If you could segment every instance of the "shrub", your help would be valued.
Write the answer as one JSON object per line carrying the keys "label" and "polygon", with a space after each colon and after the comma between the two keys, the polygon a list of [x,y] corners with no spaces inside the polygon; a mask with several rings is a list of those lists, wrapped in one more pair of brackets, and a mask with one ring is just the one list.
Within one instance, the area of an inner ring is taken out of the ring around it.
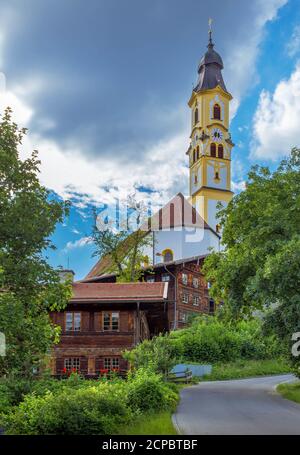
{"label": "shrub", "polygon": [[93,434],[112,434],[116,432],[119,426],[129,423],[132,417],[132,413],[126,404],[126,395],[121,385],[102,383],[95,386],[82,387],[74,390],[66,388],[58,393],[49,392],[42,396],[37,396],[33,394],[26,396],[23,402],[9,414],[4,418],[2,423],[7,434],[64,434],[74,435],[78,434],[82,435]]}
{"label": "shrub", "polygon": [[200,317],[195,320],[191,326],[183,330],[171,333],[170,338],[177,345],[178,353],[180,353],[185,361],[208,362],[212,363],[233,361],[240,358],[249,359],[268,359],[280,356],[281,350],[279,344],[274,335],[264,335],[262,331],[262,325],[259,319],[255,319],[248,321],[241,321],[234,324],[210,317]]}
{"label": "shrub", "polygon": [[166,375],[176,363],[176,357],[178,357],[178,349],[174,343],[173,343],[168,335],[160,335],[150,340],[146,340],[141,343],[134,349],[125,353],[124,356],[131,364],[136,369],[144,368],[149,369],[149,368],[156,373]]}
{"label": "shrub", "polygon": [[178,395],[168,384],[163,382],[161,376],[154,373],[148,369],[139,369],[130,377],[127,386],[127,403],[133,410],[142,412],[155,411],[175,408],[178,399]]}

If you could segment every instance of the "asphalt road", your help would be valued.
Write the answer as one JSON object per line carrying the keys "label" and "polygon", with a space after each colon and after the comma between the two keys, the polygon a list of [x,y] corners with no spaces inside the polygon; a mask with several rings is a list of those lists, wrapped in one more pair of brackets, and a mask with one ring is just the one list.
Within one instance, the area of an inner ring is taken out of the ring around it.
{"label": "asphalt road", "polygon": [[277,435],[283,434],[290,435],[295,434],[300,436],[300,404],[284,399],[275,392],[276,385],[283,382],[296,380],[292,375],[282,375],[276,376],[227,381],[205,382],[181,390],[181,399],[176,413],[173,417],[173,421],[179,430],[181,434],[192,435]]}

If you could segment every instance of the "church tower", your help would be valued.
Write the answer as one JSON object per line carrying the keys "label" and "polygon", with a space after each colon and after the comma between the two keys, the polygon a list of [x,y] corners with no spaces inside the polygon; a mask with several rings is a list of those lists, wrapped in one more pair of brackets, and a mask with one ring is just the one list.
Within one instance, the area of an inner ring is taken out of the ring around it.
{"label": "church tower", "polygon": [[227,90],[222,75],[223,63],[221,57],[214,49],[214,45],[212,41],[212,32],[210,28],[209,35],[208,50],[201,59],[198,69],[199,77],[188,104],[191,109],[191,142],[187,153],[189,157],[189,187],[192,204],[209,226],[218,232],[220,228],[216,214],[219,201],[224,207],[231,199],[233,194],[231,190],[231,150],[234,145],[231,140],[229,129],[229,104],[232,98],[231,94]]}

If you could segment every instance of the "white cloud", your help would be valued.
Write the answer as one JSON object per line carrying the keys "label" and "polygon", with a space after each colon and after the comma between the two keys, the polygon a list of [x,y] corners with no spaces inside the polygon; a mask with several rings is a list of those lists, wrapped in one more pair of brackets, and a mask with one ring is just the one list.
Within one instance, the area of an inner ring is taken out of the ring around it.
{"label": "white cloud", "polygon": [[288,54],[291,58],[296,56],[295,55],[300,51],[300,26],[299,24],[295,26],[290,40],[287,44],[287,46],[286,46]]}
{"label": "white cloud", "polygon": [[[20,157],[26,158],[34,148],[40,151],[41,166],[40,180],[44,185],[53,190],[64,199],[73,198],[78,209],[84,209],[88,203],[113,203],[115,198],[123,199],[137,187],[149,188],[154,191],[150,194],[141,190],[137,192],[137,198],[150,197],[154,208],[167,200],[179,191],[187,194],[188,186],[188,179],[187,158],[185,154],[189,140],[188,109],[180,106],[173,111],[179,126],[176,134],[151,146],[136,160],[129,160],[121,165],[115,156],[111,157],[91,158],[86,156],[78,146],[63,149],[53,140],[47,139],[47,130],[53,127],[53,120],[45,119],[43,136],[31,133],[25,138]],[[260,42],[263,36],[263,28],[266,22],[275,18],[279,8],[285,4],[288,0],[256,0],[257,17],[250,32],[244,40],[235,40],[228,48],[228,52],[225,79],[229,81],[235,98],[232,111],[233,116],[241,99],[255,79],[255,62],[258,52]],[[0,109],[10,105],[14,111],[14,119],[20,126],[27,125],[29,121],[35,114],[31,106],[26,104],[24,93],[39,91],[45,89],[40,78],[36,77],[35,80],[25,80],[17,86],[1,95]],[[159,112],[162,117],[164,112]],[[170,116],[169,111],[166,115]]]}
{"label": "white cloud", "polygon": [[81,248],[87,245],[92,243],[92,241],[91,237],[83,237],[73,242],[69,241],[66,245],[63,251],[66,252],[77,248]]}
{"label": "white cloud", "polygon": [[251,157],[263,159],[274,160],[287,155],[292,147],[300,145],[299,127],[300,109],[300,64],[299,62],[288,80],[283,80],[279,82],[275,89],[273,94],[267,91],[263,90],[260,95],[258,106],[254,117],[253,128],[253,141],[251,153]]}
{"label": "white cloud", "polygon": [[255,19],[251,25],[251,33],[247,28],[242,36],[238,38],[233,34],[231,46],[228,47],[228,53],[226,56],[226,61],[225,74],[228,87],[234,98],[231,104],[231,109],[230,114],[232,119],[235,116],[242,97],[246,95],[247,91],[258,82],[259,78],[255,65],[256,59],[259,53],[259,46],[263,38],[265,24],[269,21],[275,20],[277,16],[278,10],[286,4],[289,0],[257,0],[253,5],[257,11]]}

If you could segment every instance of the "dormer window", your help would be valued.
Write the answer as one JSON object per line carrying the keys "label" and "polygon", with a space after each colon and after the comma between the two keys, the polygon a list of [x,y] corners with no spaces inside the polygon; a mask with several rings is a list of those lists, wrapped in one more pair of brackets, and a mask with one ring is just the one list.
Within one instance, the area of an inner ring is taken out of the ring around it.
{"label": "dormer window", "polygon": [[212,143],[210,147],[210,153],[211,157],[216,157],[216,144],[214,143]]}
{"label": "dormer window", "polygon": [[224,151],[223,146],[224,145],[220,144],[218,146],[218,158],[219,158],[223,159],[224,155]]}
{"label": "dormer window", "polygon": [[214,119],[221,120],[221,111],[220,106],[219,104],[215,104],[213,108],[213,117]]}
{"label": "dormer window", "polygon": [[197,124],[199,120],[198,113],[198,108],[196,108],[194,114],[194,124]]}

